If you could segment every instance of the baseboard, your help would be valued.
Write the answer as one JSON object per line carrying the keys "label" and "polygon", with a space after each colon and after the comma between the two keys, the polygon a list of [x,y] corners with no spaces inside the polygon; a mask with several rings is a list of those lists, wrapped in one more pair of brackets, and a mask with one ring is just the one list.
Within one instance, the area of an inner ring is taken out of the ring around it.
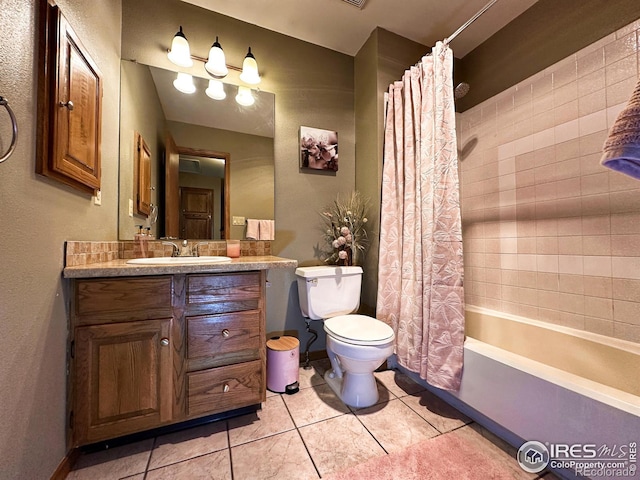
{"label": "baseboard", "polygon": [[[319,360],[323,359],[328,358],[328,356],[326,350],[320,350],[316,351],[313,351],[309,352],[309,357],[310,361]],[[304,360],[305,359],[301,358],[301,365],[304,364]]]}
{"label": "baseboard", "polygon": [[80,455],[80,451],[74,448],[67,453],[60,463],[57,468],[51,476],[50,480],[65,480],[71,471],[77,460]]}

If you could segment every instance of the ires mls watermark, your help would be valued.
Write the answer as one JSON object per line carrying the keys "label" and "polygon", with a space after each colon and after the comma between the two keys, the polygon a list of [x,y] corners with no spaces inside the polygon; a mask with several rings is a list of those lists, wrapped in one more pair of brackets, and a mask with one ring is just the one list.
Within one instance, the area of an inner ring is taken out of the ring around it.
{"label": "ires mls watermark", "polygon": [[592,478],[632,478],[636,476],[637,466],[637,442],[618,445],[602,445],[577,443],[573,444],[553,443],[533,441],[528,441],[521,446],[517,453],[517,460],[521,468],[528,473],[539,473],[547,467],[554,469],[570,469],[577,475]]}

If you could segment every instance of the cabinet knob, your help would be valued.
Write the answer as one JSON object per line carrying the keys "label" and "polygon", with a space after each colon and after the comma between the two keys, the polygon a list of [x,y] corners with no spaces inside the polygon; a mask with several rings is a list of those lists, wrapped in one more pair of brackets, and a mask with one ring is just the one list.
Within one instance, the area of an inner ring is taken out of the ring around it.
{"label": "cabinet knob", "polygon": [[226,338],[229,337],[230,333],[228,329],[223,329],[222,332],[222,336]]}
{"label": "cabinet knob", "polygon": [[74,109],[74,105],[72,101],[70,100],[66,102],[61,102],[58,104],[62,107],[64,107],[68,108],[69,111],[71,111]]}
{"label": "cabinet knob", "polygon": [[161,345],[164,346],[168,346],[170,342],[168,338],[165,337],[160,340]]}
{"label": "cabinet knob", "polygon": [[229,392],[229,390],[230,388],[228,384],[224,384],[223,388],[223,392],[225,393]]}

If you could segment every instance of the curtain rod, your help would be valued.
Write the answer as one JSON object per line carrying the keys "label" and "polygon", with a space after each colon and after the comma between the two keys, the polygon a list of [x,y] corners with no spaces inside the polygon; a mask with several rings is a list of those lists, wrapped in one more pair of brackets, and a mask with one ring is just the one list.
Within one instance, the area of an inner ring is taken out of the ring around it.
{"label": "curtain rod", "polygon": [[444,39],[444,44],[447,45],[456,37],[476,20],[492,6],[499,0],[492,0],[488,3],[472,17],[468,20],[452,34],[448,37]]}

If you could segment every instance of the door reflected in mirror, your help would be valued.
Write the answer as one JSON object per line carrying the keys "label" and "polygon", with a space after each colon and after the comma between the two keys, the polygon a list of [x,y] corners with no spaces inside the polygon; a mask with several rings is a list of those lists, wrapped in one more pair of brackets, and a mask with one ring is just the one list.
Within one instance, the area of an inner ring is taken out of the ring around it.
{"label": "door reflected in mirror", "polygon": [[165,236],[184,238],[220,240],[227,238],[230,231],[229,199],[228,194],[231,182],[230,165],[230,154],[221,152],[198,150],[175,146],[175,142],[169,134],[166,143],[166,149],[170,159],[165,165],[165,185],[175,184],[173,179],[177,177],[177,188],[165,188]]}
{"label": "door reflected in mirror", "polygon": [[[179,92],[172,86],[177,73],[124,60],[121,64],[121,94],[119,208],[119,239],[132,239],[137,231],[136,225],[151,226],[155,237],[206,238],[210,231],[211,239],[243,239],[245,230],[244,225],[232,225],[231,217],[258,218],[274,218],[274,169],[273,146],[275,95],[254,89],[255,104],[248,107],[235,103],[236,86],[225,84],[226,98],[220,102],[206,95],[208,79],[194,78],[196,92],[190,95]],[[151,204],[158,209],[158,220],[130,209],[136,200],[134,192],[134,162],[136,151],[134,131],[144,137],[149,148],[151,160]]]}

